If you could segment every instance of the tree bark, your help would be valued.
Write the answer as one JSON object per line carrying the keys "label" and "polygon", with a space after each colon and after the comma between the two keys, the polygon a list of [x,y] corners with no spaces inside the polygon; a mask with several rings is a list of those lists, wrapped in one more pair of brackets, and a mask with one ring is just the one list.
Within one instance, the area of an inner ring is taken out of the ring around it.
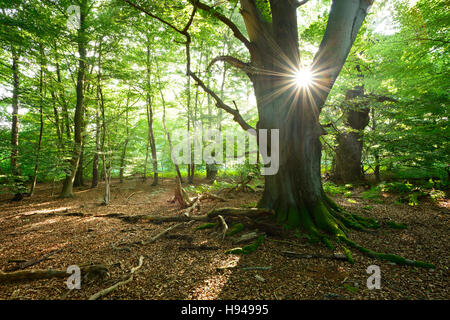
{"label": "tree bark", "polygon": [[86,34],[86,25],[85,21],[88,9],[87,0],[82,0],[80,3],[80,27],[78,30],[78,37],[77,41],[78,43],[79,63],[77,79],[76,94],[77,98],[74,119],[74,142],[72,154],[72,157],[69,162],[69,170],[66,175],[60,197],[62,198],[69,197],[73,197],[73,184],[79,163],[82,147],[84,103],[84,86],[86,63],[86,47],[87,43]]}
{"label": "tree bark", "polygon": [[19,112],[19,57],[14,47],[11,47],[12,55],[13,86],[12,107],[12,115],[11,138],[11,149],[10,158],[11,172],[14,177],[20,175],[19,168],[18,158],[19,154],[19,120],[18,116]]}
{"label": "tree bark", "polygon": [[33,177],[30,188],[30,197],[33,196],[37,180],[38,168],[39,170],[40,153],[42,141],[44,124],[43,116],[44,94],[44,70],[45,66],[44,57],[44,50],[42,44],[39,45],[41,56],[41,61],[40,76],[39,87],[40,103],[39,107],[40,117],[40,128],[37,148],[36,151],[36,157],[34,170]]}
{"label": "tree bark", "polygon": [[125,109],[126,117],[126,135],[123,148],[122,151],[121,157],[120,168],[119,177],[120,183],[123,183],[125,165],[126,155],[127,148],[129,140],[129,127],[128,116],[129,100],[129,96],[130,92],[128,92],[127,94],[126,111]]}
{"label": "tree bark", "polygon": [[101,95],[100,96],[101,89],[100,84],[101,86],[101,68],[102,46],[102,39],[99,40],[98,55],[98,68],[99,70],[97,76],[97,87],[96,96],[97,100],[96,109],[96,133],[95,137],[96,141],[95,147],[96,146],[93,162],[92,180],[91,184],[91,188],[95,188],[98,186],[99,176],[99,155],[102,151],[100,143],[101,126],[100,121],[99,110],[99,106],[102,102],[100,101]]}
{"label": "tree bark", "polygon": [[153,128],[153,110],[151,90],[151,71],[150,40],[148,39],[147,46],[147,111],[148,133],[148,142],[151,148],[153,171],[153,180],[152,185],[155,186],[158,184],[158,165],[156,145],[155,140]]}
{"label": "tree bark", "polygon": [[346,94],[346,104],[344,112],[344,116],[348,130],[338,133],[337,138],[338,145],[336,151],[336,165],[335,178],[338,182],[345,183],[356,183],[361,181],[364,179],[361,168],[362,163],[363,135],[363,131],[369,122],[369,108],[364,106],[361,102],[354,102],[354,100],[364,96],[364,89],[361,85],[353,90],[348,90]]}
{"label": "tree bark", "polygon": [[319,138],[325,132],[319,123],[319,114],[338,75],[346,59],[369,6],[369,0],[334,0],[331,7],[327,28],[318,52],[314,59],[312,69],[315,79],[314,83],[309,87],[297,87],[292,79],[301,64],[298,47],[297,19],[295,7],[291,1],[271,1],[272,21],[266,21],[253,1],[249,0],[241,0],[241,10],[251,42],[251,65],[262,71],[251,75],[257,101],[259,117],[258,129],[280,129],[279,150],[279,171],[274,175],[266,175],[264,192],[258,207],[273,209],[276,213],[278,222],[295,227],[299,226],[311,233],[317,234],[319,229],[337,235],[343,234],[339,222],[333,216],[334,205],[324,193],[321,181],[321,144]]}
{"label": "tree bark", "polygon": [[168,143],[172,161],[175,167],[177,174],[178,177],[181,183],[183,183],[183,181],[180,170],[178,164],[173,161],[172,152],[173,154],[173,147],[171,137],[166,125],[166,105],[162,87],[157,60],[156,61],[156,66],[157,68],[156,73],[158,81],[158,90],[159,90],[162,103],[163,110],[163,114],[162,121],[163,127]]}

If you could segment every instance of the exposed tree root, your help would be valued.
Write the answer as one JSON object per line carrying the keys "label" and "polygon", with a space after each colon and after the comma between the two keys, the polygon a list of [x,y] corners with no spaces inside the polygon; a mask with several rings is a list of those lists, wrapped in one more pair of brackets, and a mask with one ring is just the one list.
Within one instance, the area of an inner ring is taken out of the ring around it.
{"label": "exposed tree root", "polygon": [[[350,230],[366,231],[370,229],[378,229],[380,225],[377,220],[371,218],[367,218],[354,214],[349,213],[342,209],[334,202],[328,196],[324,195],[324,201],[319,202],[311,211],[303,207],[299,212],[294,209],[289,209],[282,219],[288,222],[295,223],[292,227],[301,227],[307,236],[312,241],[320,241],[332,250],[334,248],[333,241],[340,245],[343,250],[349,262],[353,264],[353,258],[349,249],[345,245],[362,253],[373,258],[389,261],[401,265],[407,265],[426,268],[435,268],[434,265],[426,262],[410,260],[393,254],[388,254],[376,252],[366,248],[356,243],[348,238]],[[293,216],[299,216],[299,219],[292,219]]]}
{"label": "exposed tree root", "polygon": [[100,291],[93,295],[89,297],[89,300],[96,300],[101,297],[106,295],[115,290],[120,286],[124,285],[132,281],[134,276],[134,273],[142,267],[144,258],[143,256],[140,256],[138,266],[135,267],[131,269],[129,276],[126,280],[117,283],[112,286]]}
{"label": "exposed tree root", "polygon": [[62,251],[65,248],[61,248],[61,249],[54,250],[48,253],[40,258],[34,259],[29,260],[19,264],[6,270],[8,272],[16,271],[17,270],[24,269],[31,266],[35,265],[43,261],[48,259],[51,256]]}
{"label": "exposed tree root", "polygon": [[240,181],[234,186],[228,189],[229,190],[225,193],[228,194],[232,192],[256,192],[256,190],[248,184],[253,180],[253,176],[251,175],[249,175]]}
{"label": "exposed tree root", "polygon": [[216,246],[197,245],[196,245],[186,245],[178,247],[179,250],[197,250],[201,251],[206,250],[217,250],[220,248]]}
{"label": "exposed tree root", "polygon": [[[59,278],[65,278],[69,276],[66,270],[56,270],[52,269],[46,270],[38,270],[24,270],[12,272],[4,272],[0,271],[0,283],[22,281],[28,281],[40,279]],[[104,265],[88,265],[84,266],[80,266],[81,271],[82,275],[85,275],[92,278],[96,277],[100,277],[102,278],[106,276],[108,271]]]}

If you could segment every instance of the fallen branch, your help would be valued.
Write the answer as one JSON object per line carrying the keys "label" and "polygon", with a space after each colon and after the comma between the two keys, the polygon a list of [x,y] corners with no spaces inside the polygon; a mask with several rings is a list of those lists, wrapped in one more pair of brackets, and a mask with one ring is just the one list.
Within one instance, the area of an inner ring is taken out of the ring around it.
{"label": "fallen branch", "polygon": [[[41,270],[38,269],[34,270],[23,270],[12,272],[4,272],[0,271],[0,283],[20,281],[27,281],[40,279],[59,278],[63,278],[68,277],[67,270],[53,270],[55,269]],[[99,276],[104,277],[108,272],[107,268],[103,265],[89,265],[85,266],[80,266],[82,274]]]}
{"label": "fallen branch", "polygon": [[117,283],[112,286],[100,291],[93,295],[89,297],[89,300],[96,300],[101,297],[104,296],[117,289],[119,286],[124,285],[132,281],[134,276],[134,273],[142,267],[144,258],[143,256],[140,256],[138,266],[132,268],[130,272],[130,276],[125,280]]}
{"label": "fallen branch", "polygon": [[146,242],[143,243],[146,244],[147,244],[155,242],[158,239],[162,236],[169,232],[170,231],[178,227],[179,227],[185,223],[183,222],[178,224],[177,224],[170,227],[161,232],[155,236],[151,238]]}
{"label": "fallen branch", "polygon": [[269,270],[273,267],[271,266],[255,266],[251,267],[243,267],[242,269],[243,271],[254,270]]}
{"label": "fallen branch", "polygon": [[127,201],[133,196],[138,193],[143,192],[145,192],[141,190],[141,191],[134,192],[129,195],[126,200]]}
{"label": "fallen branch", "polygon": [[244,242],[248,242],[252,240],[256,239],[260,236],[265,234],[264,233],[250,232],[251,233],[244,234],[239,238],[234,240],[233,243],[234,244],[242,243]]}
{"label": "fallen branch", "polygon": [[219,250],[220,248],[216,246],[197,245],[196,245],[184,245],[186,246],[181,246],[177,249],[182,250]]}

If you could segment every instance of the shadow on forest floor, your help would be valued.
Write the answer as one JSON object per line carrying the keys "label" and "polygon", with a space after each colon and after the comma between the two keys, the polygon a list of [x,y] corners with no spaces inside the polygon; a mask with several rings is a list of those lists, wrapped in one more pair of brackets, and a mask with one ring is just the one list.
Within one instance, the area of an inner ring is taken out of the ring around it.
{"label": "shadow on forest floor", "polygon": [[[103,281],[82,282],[82,290],[67,291],[65,279],[52,279],[0,284],[0,299],[86,299],[96,292],[122,280],[143,256],[144,262],[132,281],[109,294],[103,299],[446,299],[450,298],[448,289],[449,215],[449,201],[443,200],[437,204],[425,202],[413,207],[395,202],[395,198],[385,194],[376,204],[359,196],[361,191],[355,190],[350,197],[334,197],[336,201],[350,211],[381,220],[389,219],[410,226],[404,230],[382,228],[375,233],[354,232],[349,236],[357,242],[376,251],[394,253],[408,258],[432,262],[438,267],[434,270],[398,266],[354,253],[355,264],[332,259],[294,258],[283,255],[283,251],[330,256],[332,252],[320,244],[309,244],[291,234],[282,239],[270,237],[253,253],[248,255],[225,254],[225,250],[236,247],[228,237],[223,241],[209,230],[195,230],[200,222],[178,228],[151,244],[141,245],[135,243],[160,233],[173,223],[151,224],[144,221],[128,223],[118,219],[98,217],[105,214],[120,213],[130,215],[148,214],[163,215],[180,215],[180,210],[176,204],[168,202],[172,197],[175,185],[173,179],[161,179],[159,186],[151,187],[151,181],[129,180],[122,184],[113,180],[111,205],[100,206],[103,195],[103,184],[96,189],[76,188],[74,199],[59,199],[52,195],[51,185],[43,184],[38,186],[35,197],[15,203],[0,202],[0,267],[3,271],[16,265],[13,259],[22,261],[41,257],[50,252],[61,249],[47,259],[27,269],[64,269],[75,264],[101,263],[108,266],[110,277]],[[237,207],[256,202],[260,193],[235,193],[225,204],[210,199],[202,203],[200,212],[204,213],[214,207]],[[366,287],[367,267],[375,264],[381,267],[381,290],[370,290]],[[258,267],[258,270],[247,270],[248,267]],[[199,250],[203,246],[213,250]]]}

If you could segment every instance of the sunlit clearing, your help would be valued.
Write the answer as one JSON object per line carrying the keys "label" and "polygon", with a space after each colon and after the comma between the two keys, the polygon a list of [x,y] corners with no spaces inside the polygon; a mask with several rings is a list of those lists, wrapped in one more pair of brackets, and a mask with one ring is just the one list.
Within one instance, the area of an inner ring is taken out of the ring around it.
{"label": "sunlit clearing", "polygon": [[295,73],[295,82],[298,87],[307,87],[311,85],[313,81],[313,75],[310,69],[304,68],[302,68]]}

